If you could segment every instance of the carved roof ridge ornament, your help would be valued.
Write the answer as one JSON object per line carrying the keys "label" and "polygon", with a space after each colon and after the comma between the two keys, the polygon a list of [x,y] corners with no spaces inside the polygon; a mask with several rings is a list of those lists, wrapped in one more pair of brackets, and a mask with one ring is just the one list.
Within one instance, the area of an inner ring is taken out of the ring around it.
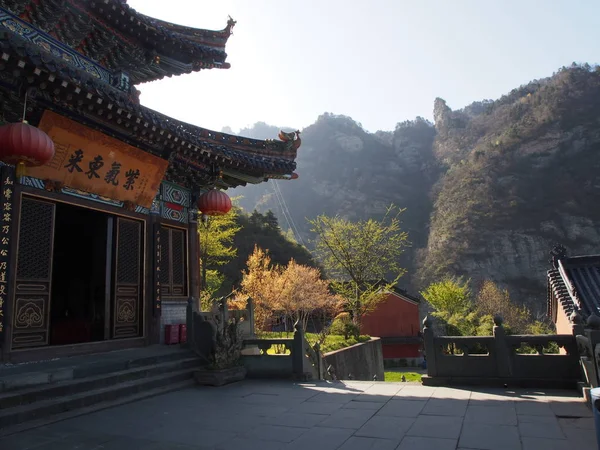
{"label": "carved roof ridge ornament", "polygon": [[550,252],[550,254],[552,257],[550,261],[550,262],[556,270],[557,269],[559,268],[558,262],[562,259],[568,258],[567,257],[567,250],[562,244],[558,243],[554,245],[554,246]]}

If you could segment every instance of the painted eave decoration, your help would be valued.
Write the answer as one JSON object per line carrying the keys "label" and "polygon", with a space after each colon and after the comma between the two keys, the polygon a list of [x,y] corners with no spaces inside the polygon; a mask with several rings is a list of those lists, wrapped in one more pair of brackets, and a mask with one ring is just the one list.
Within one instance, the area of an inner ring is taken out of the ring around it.
{"label": "painted eave decoration", "polygon": [[[301,143],[299,132],[287,133],[281,132],[277,140],[259,140],[217,132],[182,122],[140,105],[135,93],[119,85],[119,74],[109,74],[99,65],[5,9],[0,8],[0,71],[8,75],[3,82],[11,89],[18,89],[19,80],[26,79],[31,92],[30,108],[35,108],[38,118],[44,109],[57,110],[67,117],[76,120],[156,156],[169,161],[166,179],[187,187],[206,186],[211,166],[216,166],[225,173],[220,187],[227,188],[274,179],[297,179],[295,158]],[[170,27],[173,32],[193,36],[195,30],[161,22],[159,26]],[[119,1],[104,0],[108,8],[130,7]],[[225,30],[217,32],[215,39],[230,34],[233,23]],[[6,121],[17,121],[15,117],[5,116]],[[205,39],[201,33],[193,39]],[[85,111],[85,117],[81,117],[81,111]]]}

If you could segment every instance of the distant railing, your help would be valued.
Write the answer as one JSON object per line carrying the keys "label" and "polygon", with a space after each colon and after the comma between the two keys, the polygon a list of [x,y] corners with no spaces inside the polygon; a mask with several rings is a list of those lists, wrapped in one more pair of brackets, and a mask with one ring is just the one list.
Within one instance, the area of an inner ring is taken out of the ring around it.
{"label": "distant railing", "polygon": [[[243,360],[249,377],[290,378],[305,381],[319,379],[326,379],[325,364],[318,345],[313,348],[306,339],[304,331],[299,323],[296,323],[293,338],[265,339],[245,339],[243,344],[246,349],[253,348],[258,351],[254,354],[243,353]],[[276,348],[275,352],[269,353],[270,348]]]}
{"label": "distant railing", "polygon": [[[506,335],[501,318],[497,317],[494,320],[493,336],[434,336],[431,320],[427,317],[424,321],[423,335],[427,362],[427,377],[423,378],[423,384],[503,384],[540,386],[540,384],[570,387],[575,387],[581,376],[577,343],[574,335]],[[564,350],[559,353],[547,353],[545,349],[549,348],[552,344]]]}

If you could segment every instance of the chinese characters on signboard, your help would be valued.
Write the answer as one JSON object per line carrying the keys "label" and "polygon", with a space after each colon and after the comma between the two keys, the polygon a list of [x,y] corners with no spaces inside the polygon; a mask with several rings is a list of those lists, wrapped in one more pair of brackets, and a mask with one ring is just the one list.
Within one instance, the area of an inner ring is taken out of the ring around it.
{"label": "chinese characters on signboard", "polygon": [[72,188],[100,195],[113,200],[126,201],[149,208],[158,190],[168,165],[168,161],[159,158],[123,142],[73,121],[50,111],[45,111],[38,128],[47,133],[55,144],[55,157],[46,165],[29,169],[28,174],[36,178],[55,181]]}
{"label": "chinese characters on signboard", "polygon": [[1,187],[0,200],[2,204],[0,226],[0,336],[4,331],[4,313],[8,297],[8,273],[9,257],[10,237],[12,222],[13,208],[14,180],[11,169],[4,165],[0,171],[1,183]]}
{"label": "chinese characters on signboard", "polygon": [[160,281],[161,277],[161,267],[160,269],[162,253],[161,240],[160,225],[155,223],[155,240],[156,244],[155,249],[155,256],[154,260],[155,264],[155,303],[154,312],[155,316],[161,316],[161,285]]}

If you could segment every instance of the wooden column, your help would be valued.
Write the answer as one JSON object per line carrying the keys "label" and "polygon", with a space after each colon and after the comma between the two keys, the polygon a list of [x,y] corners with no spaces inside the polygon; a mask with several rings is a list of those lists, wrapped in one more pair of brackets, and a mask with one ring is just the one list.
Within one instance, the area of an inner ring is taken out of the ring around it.
{"label": "wooden column", "polygon": [[112,317],[111,313],[112,297],[113,290],[112,287],[113,263],[113,244],[114,224],[114,220],[112,216],[108,216],[107,221],[107,228],[106,232],[107,236],[106,249],[105,296],[105,310],[104,333],[104,340],[109,340],[111,337],[111,331]]}
{"label": "wooden column", "polygon": [[[189,262],[189,296],[194,298],[195,302],[199,302],[200,293],[199,288],[200,265],[199,264],[199,241],[197,217],[197,212],[193,211],[190,211],[189,216],[188,236]],[[197,305],[199,308],[199,303]]]}
{"label": "wooden column", "polygon": [[151,242],[147,245],[151,253],[152,269],[149,283],[152,301],[151,304],[152,313],[146,316],[151,321],[150,332],[150,344],[158,344],[160,341],[160,327],[162,311],[162,289],[160,280],[161,278],[161,260],[163,255],[161,239],[161,225],[158,217],[152,214],[149,224],[151,230],[150,237]]}

